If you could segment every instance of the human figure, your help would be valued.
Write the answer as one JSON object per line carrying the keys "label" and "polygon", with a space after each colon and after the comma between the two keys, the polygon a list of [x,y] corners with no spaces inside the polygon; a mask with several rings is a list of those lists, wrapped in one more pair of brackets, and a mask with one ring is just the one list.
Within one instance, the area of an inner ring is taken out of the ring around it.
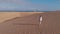
{"label": "human figure", "polygon": [[42,22],[42,16],[40,16],[40,25]]}

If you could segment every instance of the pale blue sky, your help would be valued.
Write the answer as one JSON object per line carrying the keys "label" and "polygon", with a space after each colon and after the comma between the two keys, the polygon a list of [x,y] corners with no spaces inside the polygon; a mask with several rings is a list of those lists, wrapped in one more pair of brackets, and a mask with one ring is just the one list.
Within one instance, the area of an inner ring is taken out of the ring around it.
{"label": "pale blue sky", "polygon": [[52,10],[56,11],[54,10],[60,10],[60,1],[58,0],[7,0],[3,1],[5,0],[0,0],[0,10],[20,10],[18,11],[23,10],[23,11],[27,10],[31,10],[40,9],[40,11],[54,11]]}

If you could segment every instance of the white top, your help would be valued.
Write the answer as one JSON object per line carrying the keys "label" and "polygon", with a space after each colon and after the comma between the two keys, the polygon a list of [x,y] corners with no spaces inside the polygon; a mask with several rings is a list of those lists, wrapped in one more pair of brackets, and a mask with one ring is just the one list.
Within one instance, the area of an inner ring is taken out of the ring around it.
{"label": "white top", "polygon": [[42,22],[42,15],[40,18],[40,25]]}

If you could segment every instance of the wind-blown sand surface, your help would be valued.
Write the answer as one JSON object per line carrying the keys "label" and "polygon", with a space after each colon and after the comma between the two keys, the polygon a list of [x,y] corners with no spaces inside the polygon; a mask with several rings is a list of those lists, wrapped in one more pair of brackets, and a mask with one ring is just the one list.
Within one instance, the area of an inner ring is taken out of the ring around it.
{"label": "wind-blown sand surface", "polygon": [[[0,23],[0,34],[23,34],[24,33],[25,34],[26,31],[27,33],[30,32],[30,34],[38,34],[38,29],[39,27],[38,28],[39,20],[38,20],[40,16],[39,17],[40,13],[32,13],[32,12],[28,13],[26,12],[24,13],[24,12],[21,13],[20,11],[19,13],[13,13],[13,14],[12,13],[6,13],[6,16],[5,19],[7,19],[7,20],[3,21],[2,23]],[[10,19],[7,19],[7,14],[9,16]],[[16,15],[17,14],[17,15]],[[9,15],[10,15],[10,16]],[[12,18],[13,17],[13,18]],[[4,19],[3,19],[4,20]],[[21,25],[20,24],[21,24]],[[20,25],[20,26],[19,26]]]}
{"label": "wind-blown sand surface", "polygon": [[12,19],[16,17],[22,17],[30,15],[36,13],[43,13],[41,12],[0,12],[0,23],[1,23],[7,20]]}
{"label": "wind-blown sand surface", "polygon": [[[38,34],[40,31],[40,34],[60,34],[60,12],[48,12],[44,13],[19,13],[19,16],[17,17],[15,17],[9,20],[6,20],[0,24],[0,34],[25,34],[27,31],[27,34],[28,34],[28,32],[31,34]],[[39,19],[41,15],[43,18],[42,24],[41,25]]]}
{"label": "wind-blown sand surface", "polygon": [[11,19],[20,15],[19,14],[18,12],[0,12],[0,23],[6,20]]}
{"label": "wind-blown sand surface", "polygon": [[40,13],[36,13],[38,14],[33,14],[28,16],[22,17],[16,17],[16,18],[5,21],[4,22],[0,24],[0,34],[38,34],[39,32],[38,33],[39,29],[38,31],[39,27],[39,21]]}

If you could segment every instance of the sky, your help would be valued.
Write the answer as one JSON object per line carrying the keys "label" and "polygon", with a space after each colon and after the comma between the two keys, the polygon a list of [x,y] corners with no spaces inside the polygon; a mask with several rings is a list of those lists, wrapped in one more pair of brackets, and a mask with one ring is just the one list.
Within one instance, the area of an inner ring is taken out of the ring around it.
{"label": "sky", "polygon": [[60,0],[0,0],[0,10],[15,10],[20,11],[33,10],[46,11],[51,11],[60,10]]}

